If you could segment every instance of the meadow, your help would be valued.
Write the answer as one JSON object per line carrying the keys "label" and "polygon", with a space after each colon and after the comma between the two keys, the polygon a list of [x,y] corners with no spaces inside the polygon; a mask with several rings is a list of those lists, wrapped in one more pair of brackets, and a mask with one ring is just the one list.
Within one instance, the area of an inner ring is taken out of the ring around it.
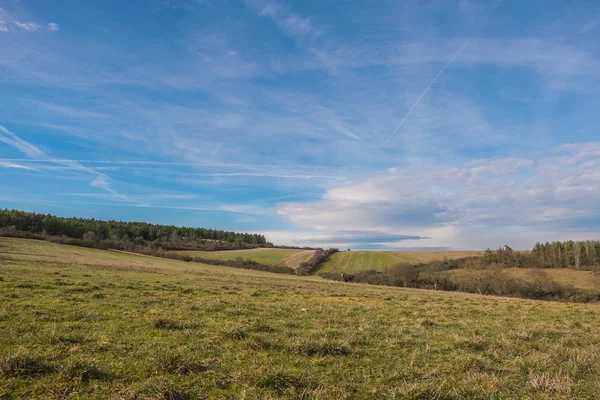
{"label": "meadow", "polygon": [[323,262],[317,272],[324,272],[353,273],[361,271],[370,270],[382,271],[393,267],[400,263],[416,264],[425,263],[432,261],[440,261],[446,259],[453,259],[483,255],[483,251],[342,251],[331,256]]}
{"label": "meadow", "polygon": [[600,391],[600,309],[597,305],[548,302],[346,283],[201,264],[20,239],[0,238],[0,398],[5,399],[302,399],[391,399],[594,399]]}
{"label": "meadow", "polygon": [[[555,282],[561,285],[569,285],[578,290],[588,293],[600,293],[600,275],[591,271],[576,270],[571,268],[547,268],[542,270]],[[507,268],[503,270],[509,276],[516,279],[528,282],[533,281],[532,269],[524,268]],[[461,269],[449,271],[450,276],[459,281],[470,275],[475,275],[479,272],[477,270]]]}
{"label": "meadow", "polygon": [[268,265],[282,265],[296,269],[301,263],[309,260],[315,252],[314,250],[284,249],[275,248],[258,248],[254,249],[233,250],[221,251],[178,251],[175,253],[184,254],[193,257],[199,257],[207,259],[224,260],[234,260],[239,257],[249,260]]}

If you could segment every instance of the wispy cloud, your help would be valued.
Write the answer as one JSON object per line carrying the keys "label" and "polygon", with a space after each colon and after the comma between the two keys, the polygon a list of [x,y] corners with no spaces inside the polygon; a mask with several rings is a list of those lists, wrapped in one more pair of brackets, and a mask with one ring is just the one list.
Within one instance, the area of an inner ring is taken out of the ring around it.
{"label": "wispy cloud", "polygon": [[7,23],[8,25],[8,16],[5,11],[1,8],[0,9],[0,32],[6,32],[10,31],[8,29]]}
{"label": "wispy cloud", "polygon": [[38,24],[33,22],[26,22],[12,21],[13,25],[18,28],[27,31],[36,31],[42,27]]}
{"label": "wispy cloud", "polygon": [[[34,32],[39,30],[43,27],[40,24],[32,21],[22,21],[15,18],[7,13],[4,9],[0,8],[0,32],[19,31]],[[54,22],[51,22],[46,25],[47,30],[54,32],[59,30],[58,24]],[[8,27],[12,25],[12,29]]]}
{"label": "wispy cloud", "polygon": [[281,168],[301,170],[311,169],[326,170],[334,170],[338,168],[324,167],[319,165],[277,164],[255,164],[233,163],[219,163],[197,162],[180,162],[141,160],[97,160],[48,158],[36,159],[12,158],[0,158],[1,161],[23,162],[40,163],[56,163],[65,162],[82,164],[115,165],[143,165],[166,166],[179,166],[202,167],[215,167],[238,168]]}
{"label": "wispy cloud", "polygon": [[0,167],[7,168],[11,168],[29,170],[35,170],[34,168],[29,166],[11,162],[4,161],[0,161]]}
{"label": "wispy cloud", "polygon": [[0,142],[4,143],[18,150],[27,156],[34,159],[46,156],[40,149],[33,145],[21,139],[16,135],[12,132],[5,128],[4,126],[0,125]]}
{"label": "wispy cloud", "polygon": [[[85,173],[93,175],[94,178],[89,185],[102,189],[116,197],[121,199],[126,200],[126,196],[121,195],[111,187],[109,176],[84,166],[77,162],[68,160],[55,160],[54,162],[71,170]],[[23,140],[0,124],[0,142],[4,143],[18,150],[35,161],[36,160],[47,159],[47,155],[38,148],[27,141]],[[11,161],[2,160],[6,163]]]}
{"label": "wispy cloud", "polygon": [[252,0],[243,0],[249,5],[258,11],[259,15],[271,18],[281,30],[290,35],[297,38],[318,38],[322,33],[320,29],[314,26],[310,18],[306,17],[302,17],[284,5],[272,1]]}

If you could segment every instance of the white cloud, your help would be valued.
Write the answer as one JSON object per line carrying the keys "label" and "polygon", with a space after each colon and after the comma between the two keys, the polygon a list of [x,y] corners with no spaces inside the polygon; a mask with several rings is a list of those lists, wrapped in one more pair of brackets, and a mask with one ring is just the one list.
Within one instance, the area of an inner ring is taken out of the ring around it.
{"label": "white cloud", "polygon": [[[39,30],[43,27],[36,22],[28,21],[27,22],[18,20],[9,14],[0,7],[0,32],[9,32],[9,25],[12,25],[13,29],[11,30],[19,30],[23,31],[34,32]],[[46,25],[47,30],[54,32],[59,30],[58,24],[54,22],[51,22]]]}
{"label": "white cloud", "polygon": [[20,29],[28,31],[36,31],[41,27],[39,24],[32,22],[28,22],[12,21],[13,25]]}
{"label": "white cloud", "polygon": [[309,38],[314,39],[319,37],[323,33],[320,29],[313,25],[311,18],[302,17],[285,6],[281,4],[273,2],[258,0],[245,0],[246,3],[258,11],[259,15],[269,17],[273,20],[282,31],[287,34],[297,38]]}
{"label": "white cloud", "polygon": [[8,32],[7,22],[8,16],[5,11],[1,8],[0,9],[0,32]]}
{"label": "white cloud", "polygon": [[600,142],[565,146],[554,149],[538,159],[508,158],[467,162],[459,166],[448,165],[424,169],[412,167],[390,169],[353,184],[328,190],[320,201],[281,203],[276,208],[277,212],[302,228],[323,233],[327,237],[333,231],[358,231],[373,230],[393,234],[428,236],[433,239],[413,241],[410,245],[431,246],[448,246],[466,248],[502,245],[494,240],[512,240],[519,247],[527,247],[549,235],[559,232],[562,236],[592,234],[592,227],[600,221],[600,210],[596,207],[600,202]]}

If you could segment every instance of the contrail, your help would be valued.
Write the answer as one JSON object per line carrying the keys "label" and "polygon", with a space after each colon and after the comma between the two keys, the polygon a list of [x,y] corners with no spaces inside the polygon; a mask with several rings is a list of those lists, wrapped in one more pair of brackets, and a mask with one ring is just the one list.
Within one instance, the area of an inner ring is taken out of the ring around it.
{"label": "contrail", "polygon": [[[280,168],[303,169],[336,170],[343,169],[349,169],[349,167],[342,168],[334,167],[325,167],[317,165],[294,165],[262,164],[225,163],[206,163],[184,162],[155,161],[139,160],[96,160],[74,159],[29,158],[0,158],[0,162],[25,163],[35,163],[39,164],[50,163],[71,163],[86,164],[109,165],[132,165],[136,166],[140,165],[159,166],[206,167],[243,168]],[[359,169],[355,168],[350,167],[350,169]]]}
{"label": "contrail", "polygon": [[387,144],[403,124],[408,117],[411,113],[428,91],[441,75],[452,63],[456,58],[464,49],[479,32],[489,19],[501,2],[503,0],[498,0],[486,18],[482,22],[475,31],[461,46],[438,73],[431,82],[425,89],[421,94],[416,101],[412,106],[386,141]]}
{"label": "contrail", "polygon": [[[173,166],[206,166],[229,167],[274,167],[278,165],[264,164],[247,164],[225,163],[205,163],[183,162],[166,162],[156,161],[134,160],[85,160],[63,159],[42,159],[38,158],[34,159],[12,158],[0,158],[0,161],[13,162],[47,163],[74,162],[82,164],[92,164],[137,165]],[[304,167],[302,166],[296,166],[292,165],[292,167]]]}

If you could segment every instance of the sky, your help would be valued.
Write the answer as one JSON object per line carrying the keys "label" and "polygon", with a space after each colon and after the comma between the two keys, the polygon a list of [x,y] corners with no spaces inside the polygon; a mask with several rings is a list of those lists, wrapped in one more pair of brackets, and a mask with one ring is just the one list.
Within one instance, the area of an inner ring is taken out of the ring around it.
{"label": "sky", "polygon": [[480,249],[504,246],[527,250],[539,241],[600,238],[600,6],[597,1],[441,0],[437,1],[131,0],[0,0],[0,207],[67,216],[138,221],[262,233],[275,244],[366,249]]}

